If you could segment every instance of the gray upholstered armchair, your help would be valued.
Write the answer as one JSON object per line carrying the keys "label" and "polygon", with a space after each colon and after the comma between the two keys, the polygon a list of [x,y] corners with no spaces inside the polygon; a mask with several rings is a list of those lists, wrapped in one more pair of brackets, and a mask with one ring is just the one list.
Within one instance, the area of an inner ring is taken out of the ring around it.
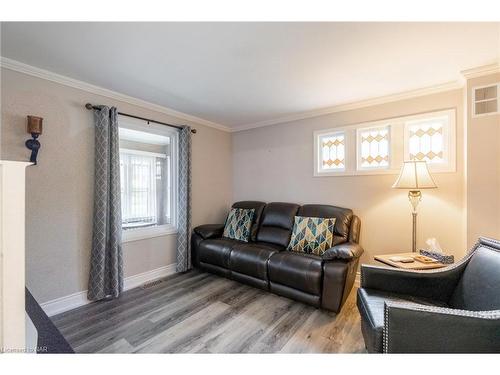
{"label": "gray upholstered armchair", "polygon": [[358,291],[357,302],[361,317],[361,327],[367,350],[373,353],[443,353],[447,352],[464,353],[486,352],[493,353],[500,353],[500,241],[481,237],[467,256],[458,263],[442,269],[430,271],[410,271],[398,269],[363,265],[361,269],[361,286]]}

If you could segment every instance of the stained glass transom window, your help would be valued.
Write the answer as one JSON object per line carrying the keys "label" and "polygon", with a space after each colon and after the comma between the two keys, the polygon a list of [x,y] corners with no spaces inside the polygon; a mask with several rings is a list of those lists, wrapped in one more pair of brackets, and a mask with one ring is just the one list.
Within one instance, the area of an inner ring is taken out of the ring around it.
{"label": "stained glass transom window", "polygon": [[385,119],[344,126],[318,130],[313,132],[314,154],[314,176],[346,176],[392,174],[398,172],[403,161],[415,160],[428,162],[430,172],[456,172],[456,116],[455,109],[447,109],[438,111]]}
{"label": "stained glass transom window", "polygon": [[321,168],[324,170],[340,170],[345,169],[345,133],[337,133],[321,136],[319,140],[321,149]]}
{"label": "stained glass transom window", "polygon": [[359,156],[358,163],[361,168],[389,168],[390,138],[390,130],[389,126],[375,128],[361,129],[358,132],[358,144]]}
{"label": "stained glass transom window", "polygon": [[444,160],[444,139],[445,123],[446,119],[436,118],[407,124],[408,144],[409,159],[412,160],[426,161],[429,163],[442,163]]}

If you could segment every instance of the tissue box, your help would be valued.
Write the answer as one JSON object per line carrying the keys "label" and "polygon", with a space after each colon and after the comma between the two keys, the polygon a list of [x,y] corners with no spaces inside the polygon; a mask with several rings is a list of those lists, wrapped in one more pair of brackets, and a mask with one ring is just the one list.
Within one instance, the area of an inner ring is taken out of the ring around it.
{"label": "tissue box", "polygon": [[419,254],[435,259],[444,264],[450,264],[454,263],[454,256],[440,253],[429,250],[421,249]]}

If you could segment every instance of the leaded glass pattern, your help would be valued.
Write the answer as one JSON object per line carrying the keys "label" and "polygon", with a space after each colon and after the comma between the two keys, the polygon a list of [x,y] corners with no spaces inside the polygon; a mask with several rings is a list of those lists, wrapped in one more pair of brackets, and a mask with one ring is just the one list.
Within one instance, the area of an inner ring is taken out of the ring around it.
{"label": "leaded glass pattern", "polygon": [[345,169],[345,133],[340,132],[333,134],[325,135],[320,137],[321,153],[321,166],[323,170],[341,170]]}
{"label": "leaded glass pattern", "polygon": [[411,123],[407,124],[408,144],[409,159],[411,160],[425,161],[429,163],[442,163],[444,160],[444,119],[433,119]]}
{"label": "leaded glass pattern", "polygon": [[358,131],[359,162],[359,166],[362,168],[389,168],[390,141],[389,136],[390,133],[389,126],[385,126],[381,127],[362,129]]}

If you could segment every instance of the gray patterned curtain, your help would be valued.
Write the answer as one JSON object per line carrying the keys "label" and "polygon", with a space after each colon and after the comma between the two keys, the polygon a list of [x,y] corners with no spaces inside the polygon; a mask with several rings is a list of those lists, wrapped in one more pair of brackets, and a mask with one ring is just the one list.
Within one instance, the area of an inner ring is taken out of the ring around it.
{"label": "gray patterned curtain", "polygon": [[177,252],[177,259],[176,272],[182,272],[188,271],[191,267],[191,253],[190,249],[191,245],[191,128],[184,125],[179,134],[179,176],[178,221]]}
{"label": "gray patterned curtain", "polygon": [[94,110],[95,130],[95,166],[94,199],[93,234],[88,291],[88,299],[95,300],[118,297],[123,289],[123,269],[121,239],[121,206],[119,144],[117,109],[113,107],[100,106],[100,110]]}

